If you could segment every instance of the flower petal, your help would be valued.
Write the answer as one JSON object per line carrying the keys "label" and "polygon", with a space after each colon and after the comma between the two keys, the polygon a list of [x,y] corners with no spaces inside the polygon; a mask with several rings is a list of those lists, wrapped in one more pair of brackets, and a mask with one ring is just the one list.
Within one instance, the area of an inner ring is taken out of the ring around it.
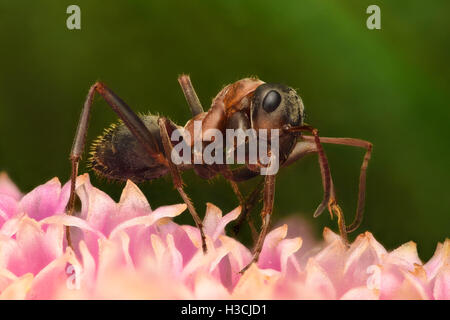
{"label": "flower petal", "polygon": [[367,271],[370,266],[381,264],[384,256],[387,252],[375,239],[371,233],[367,232],[366,233],[359,235],[355,241],[348,250],[343,272],[344,272],[344,277],[341,285],[344,292],[352,287],[365,285],[369,276]]}
{"label": "flower petal", "polygon": [[105,235],[108,236],[111,230],[116,226],[111,222],[115,220],[111,217],[115,216],[118,210],[117,205],[106,193],[92,186],[88,174],[84,174],[84,175],[77,177],[76,186],[76,191],[82,203],[82,208],[79,217],[85,220],[95,229],[101,232]]}
{"label": "flower petal", "polygon": [[0,300],[17,300],[21,299],[21,300],[26,298],[26,295],[32,284],[33,279],[33,275],[29,273],[27,273],[22,276],[9,285],[8,287],[1,292],[0,296]]}
{"label": "flower petal", "polygon": [[23,197],[20,202],[20,210],[26,213],[30,217],[39,220],[56,214],[63,213],[68,202],[70,189],[70,185],[68,183],[61,189],[61,184],[58,178],[54,178],[43,185],[39,186]]}
{"label": "flower petal", "polygon": [[0,239],[0,266],[6,267],[15,274],[20,276],[26,273],[31,273],[36,274],[44,267],[56,258],[62,254],[62,234],[55,233],[48,229],[45,233],[36,221],[25,216],[21,220],[16,234],[14,239]]}
{"label": "flower petal", "polygon": [[446,239],[444,244],[439,243],[435,252],[433,256],[424,266],[425,272],[426,270],[427,275],[430,280],[435,278],[443,267],[450,265],[450,239]]}
{"label": "flower petal", "polygon": [[6,172],[0,172],[0,195],[7,195],[18,201],[22,198],[22,194],[18,188],[11,180],[7,174]]}
{"label": "flower petal", "polygon": [[6,221],[17,213],[18,213],[19,209],[19,205],[16,199],[6,194],[0,194],[0,226],[2,225],[4,221]]}
{"label": "flower petal", "polygon": [[436,278],[435,282],[434,283],[433,295],[435,299],[444,300],[450,300],[450,266],[448,266],[443,270],[442,270]]}

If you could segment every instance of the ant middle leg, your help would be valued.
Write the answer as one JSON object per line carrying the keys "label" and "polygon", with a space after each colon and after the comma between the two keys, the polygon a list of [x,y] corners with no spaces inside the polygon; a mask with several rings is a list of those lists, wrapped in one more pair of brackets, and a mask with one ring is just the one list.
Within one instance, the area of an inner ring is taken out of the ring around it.
{"label": "ant middle leg", "polygon": [[266,175],[264,181],[263,208],[261,212],[262,224],[260,233],[258,239],[254,248],[253,255],[252,259],[249,264],[242,269],[239,273],[244,273],[252,264],[258,262],[259,257],[263,247],[264,241],[268,231],[270,223],[270,219],[272,214],[274,200],[276,175]]}
{"label": "ant middle leg", "polygon": [[185,192],[183,188],[183,181],[181,175],[177,166],[172,162],[171,157],[173,146],[170,140],[169,135],[167,129],[167,119],[162,117],[158,118],[158,123],[160,130],[160,132],[164,149],[165,156],[168,162],[168,166],[172,177],[173,183],[178,192],[187,206],[189,211],[193,218],[196,225],[200,232],[201,237],[202,247],[203,253],[207,253],[206,237],[204,233],[202,221],[196,211],[194,206],[192,202]]}
{"label": "ant middle leg", "polygon": [[216,166],[217,173],[218,171],[230,184],[238,200],[241,207],[241,212],[239,216],[238,220],[233,227],[233,231],[235,236],[237,236],[244,221],[247,221],[251,231],[253,240],[255,243],[257,238],[258,234],[253,222],[250,218],[250,214],[256,204],[261,200],[260,196],[262,189],[264,180],[260,181],[250,195],[246,197],[243,196],[239,188],[236,180],[239,180],[235,174],[243,169],[245,170],[243,171],[251,174],[248,177],[240,182],[253,178],[253,171],[251,171],[246,167],[242,167],[237,169],[231,170],[228,164],[225,164]]}
{"label": "ant middle leg", "polygon": [[264,180],[260,180],[254,190],[241,202],[242,210],[241,214],[233,227],[233,231],[236,236],[239,234],[242,225],[244,221],[247,221],[251,230],[253,239],[255,242],[257,239],[257,232],[255,227],[251,219],[251,213],[253,209],[261,200],[261,195],[264,185]]}

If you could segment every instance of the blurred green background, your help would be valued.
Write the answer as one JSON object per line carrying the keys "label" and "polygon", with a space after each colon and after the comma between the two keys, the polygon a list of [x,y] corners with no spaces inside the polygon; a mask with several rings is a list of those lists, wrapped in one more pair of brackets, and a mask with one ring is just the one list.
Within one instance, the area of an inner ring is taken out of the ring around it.
{"label": "blurred green background", "polygon": [[[365,219],[359,231],[370,230],[389,250],[409,240],[417,242],[420,255],[424,260],[430,257],[437,243],[449,236],[450,178],[449,120],[450,70],[448,60],[450,51],[449,28],[450,2],[338,0],[272,1],[147,1],[6,1],[0,0],[0,170],[5,170],[25,193],[56,175],[64,182],[69,178],[69,154],[80,111],[89,86],[97,80],[103,80],[138,112],[160,112],[182,125],[189,117],[189,111],[176,79],[180,73],[189,73],[204,105],[208,106],[212,98],[224,85],[250,75],[257,75],[266,82],[281,82],[297,88],[305,103],[308,122],[318,128],[323,136],[347,136],[365,139],[374,143],[374,153],[369,167]],[[338,229],[327,213],[314,220],[311,215],[323,196],[317,158],[310,157],[282,171],[278,177],[274,220],[296,213],[311,223],[318,236],[325,225]],[[364,151],[348,147],[327,145],[326,149],[340,201],[349,223],[352,219],[356,205],[358,174]],[[212,184],[186,172],[187,191],[203,216],[206,202],[212,202],[227,212],[237,205],[233,192],[223,179],[216,179]],[[153,207],[181,201],[167,178],[141,185]],[[89,134],[90,141],[102,132],[102,128],[117,120],[114,114],[99,97],[95,103]],[[81,6],[81,30],[68,30],[66,9],[71,3]],[[368,30],[366,9],[372,3],[381,7],[381,30]],[[93,183],[118,199],[122,187],[99,180],[92,175]],[[187,213],[178,221],[192,223]],[[244,185],[243,190],[249,191],[255,181]]]}

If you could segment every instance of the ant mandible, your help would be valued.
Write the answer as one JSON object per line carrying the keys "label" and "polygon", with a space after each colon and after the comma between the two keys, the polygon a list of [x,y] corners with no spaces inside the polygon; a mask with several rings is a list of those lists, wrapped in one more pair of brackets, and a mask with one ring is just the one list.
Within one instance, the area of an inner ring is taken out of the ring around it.
{"label": "ant mandible", "polygon": [[[184,129],[192,134],[194,121],[201,121],[203,133],[209,129],[216,129],[224,133],[226,129],[279,129],[279,150],[278,159],[281,167],[285,167],[309,154],[317,153],[321,172],[324,195],[322,201],[314,213],[315,218],[327,207],[331,215],[335,214],[338,218],[338,224],[341,237],[347,242],[347,234],[358,228],[362,220],[365,198],[366,171],[371,155],[372,143],[360,139],[319,137],[318,130],[304,123],[304,107],[302,101],[294,89],[281,84],[266,83],[256,78],[246,78],[225,86],[212,101],[211,108],[205,113],[188,75],[181,75],[178,79],[192,114]],[[259,162],[255,165],[246,162],[243,166],[231,169],[227,164],[214,164],[198,163],[191,165],[175,165],[171,158],[174,145],[169,138],[174,131],[181,128],[165,117],[153,115],[138,115],[121,99],[103,83],[97,82],[89,90],[79,121],[70,156],[71,166],[71,188],[69,201],[67,207],[67,214],[72,215],[75,207],[75,189],[79,162],[84,149],[91,109],[95,93],[100,94],[121,120],[119,124],[111,126],[92,146],[90,165],[96,173],[109,179],[141,182],[158,178],[170,173],[175,187],[184,201],[200,232],[203,252],[207,252],[206,240],[201,220],[188,196],[183,189],[183,181],[180,172],[192,168],[199,177],[206,179],[210,179],[219,174],[229,181],[240,202],[242,211],[237,227],[244,221],[262,193],[263,197],[262,220],[261,230],[257,239],[252,260],[242,271],[246,270],[253,262],[257,262],[268,230],[273,208],[276,174],[267,174],[246,200],[240,192],[237,183],[251,179],[259,175],[264,165]],[[337,203],[332,179],[326,155],[322,147],[322,143],[338,144],[365,148],[366,151],[360,171],[358,200],[355,218],[350,226],[346,226],[342,210]],[[66,227],[67,242],[71,246],[70,228]],[[312,135],[302,135],[307,131]]]}

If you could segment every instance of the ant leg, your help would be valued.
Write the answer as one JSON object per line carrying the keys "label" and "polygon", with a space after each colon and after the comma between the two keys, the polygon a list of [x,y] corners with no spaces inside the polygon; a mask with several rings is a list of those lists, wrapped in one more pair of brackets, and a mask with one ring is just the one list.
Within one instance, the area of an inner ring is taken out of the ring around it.
{"label": "ant leg", "polygon": [[[249,203],[248,198],[247,199],[242,195],[236,182],[232,180],[227,180],[230,184],[236,196],[237,197],[241,207],[241,211],[237,225],[234,226],[233,229],[236,237],[237,233],[238,235],[239,229],[244,220],[248,220],[247,221],[251,230],[253,240],[255,241],[257,236],[257,232],[255,227],[248,214],[250,212],[254,205],[254,203]],[[237,229],[235,228],[238,227]]]}
{"label": "ant leg", "polygon": [[253,171],[249,169],[245,166],[241,166],[241,167],[234,169],[230,170],[231,175],[229,180],[231,180],[237,182],[241,182],[249,180],[259,175],[258,171]]}
{"label": "ant leg", "polygon": [[282,167],[284,167],[288,166],[301,159],[307,155],[316,153],[318,152],[316,144],[314,142],[304,141],[300,141],[298,142],[297,142],[292,151],[286,160],[282,165]]}
{"label": "ant leg", "polygon": [[253,223],[250,218],[249,214],[259,199],[258,195],[260,194],[262,184],[260,182],[258,185],[258,190],[255,190],[245,199],[239,189],[237,182],[233,180],[233,170],[230,169],[228,165],[224,164],[225,165],[219,165],[216,170],[229,182],[238,200],[241,207],[241,212],[238,221],[233,228],[234,234],[237,235],[242,224],[246,219],[248,223],[252,233],[252,237],[255,242],[257,237],[257,232],[255,227]]}
{"label": "ant leg", "polygon": [[[320,142],[325,143],[338,144],[352,146],[365,148],[366,152],[364,158],[360,171],[358,198],[358,202],[355,217],[350,226],[345,227],[347,233],[352,232],[358,228],[362,221],[365,201],[365,196],[366,174],[369,160],[370,160],[373,145],[369,142],[364,140],[349,138],[338,138],[320,137]],[[318,151],[314,142],[314,138],[310,136],[302,136],[302,141],[298,142],[294,149],[286,161],[282,166],[287,166],[309,154],[318,152]],[[332,206],[333,210],[338,217],[338,220],[341,237],[344,233],[344,224],[345,226],[342,210],[335,202]],[[333,185],[331,182],[332,188],[332,198],[335,198]]]}
{"label": "ant leg", "polygon": [[160,117],[158,120],[159,127],[165,154],[168,161],[168,166],[170,170],[173,181],[175,187],[186,204],[188,209],[192,216],[196,225],[200,232],[202,244],[203,253],[207,253],[206,238],[204,233],[202,221],[196,211],[190,199],[184,191],[183,186],[183,181],[177,166],[172,162],[171,157],[173,147],[168,134],[167,127],[167,119]]}
{"label": "ant leg", "polygon": [[[345,219],[341,208],[337,204],[333,182],[331,175],[329,172],[330,186],[330,196],[328,204],[328,209],[332,219],[333,217],[333,212],[338,218],[338,224],[339,230],[341,237],[346,244],[348,243],[346,226],[345,225]],[[282,167],[290,165],[295,162],[299,160],[305,156],[309,154],[315,153],[319,153],[318,146],[315,140],[309,141],[302,141],[298,142],[291,153],[288,158],[283,165]],[[326,180],[326,177],[321,169],[322,181]],[[313,217],[317,217],[316,213]]]}
{"label": "ant leg", "polygon": [[255,228],[250,218],[250,214],[257,203],[261,200],[260,196],[264,185],[264,180],[261,180],[255,188],[247,198],[243,201],[242,206],[243,210],[238,220],[233,227],[233,233],[237,236],[244,221],[247,220],[252,232],[253,240],[256,241],[257,237],[257,233]]}
{"label": "ant leg", "polygon": [[[312,142],[313,141],[299,141],[295,146],[291,153],[287,159],[282,165],[284,167],[288,166],[304,157],[309,154],[320,153],[317,146],[316,141]],[[331,171],[329,174],[330,184],[330,202],[335,201],[335,192],[333,183],[331,175]],[[327,178],[324,173],[324,170],[321,170],[322,181],[325,181]],[[321,212],[317,215],[317,210],[313,217],[317,217]]]}
{"label": "ant leg", "polygon": [[189,75],[187,75],[183,74],[178,77],[178,81],[184,93],[186,99],[191,110],[192,116],[193,117],[204,112],[203,108],[199,99],[191,82]]}
{"label": "ant leg", "polygon": [[[327,206],[332,219],[333,217],[333,212],[338,218],[338,224],[341,237],[346,244],[348,244],[347,233],[344,216],[342,211],[338,205],[337,205],[334,187],[326,155],[323,149],[320,138],[318,134],[318,130],[308,125],[302,125],[304,126],[293,127],[287,126],[283,129],[289,132],[299,132],[306,131],[312,133],[313,136],[308,139],[309,142],[314,142],[315,150],[318,154],[320,168],[321,172],[324,195],[323,199],[321,203],[314,213],[314,217],[319,216]],[[291,163],[303,157],[305,153],[309,153],[313,152],[312,145],[297,145],[298,148],[291,153],[292,159],[285,162]]]}
{"label": "ant leg", "polygon": [[275,191],[275,185],[276,175],[266,175],[264,182],[264,197],[263,195],[264,203],[263,208],[261,214],[262,220],[262,224],[261,231],[258,238],[256,245],[254,249],[253,257],[250,263],[239,272],[244,273],[252,264],[257,262],[259,258],[269,226],[273,208],[274,197]]}
{"label": "ant leg", "polygon": [[[370,159],[373,146],[370,142],[364,140],[351,138],[338,138],[320,137],[320,142],[324,143],[344,145],[358,147],[366,149],[366,151],[360,170],[360,172],[358,198],[357,208],[354,220],[347,228],[347,233],[352,232],[356,230],[360,225],[362,221],[364,209],[365,201],[366,175],[368,164]],[[312,140],[311,137],[303,136],[304,140],[308,141]]]}
{"label": "ant leg", "polygon": [[[101,82],[96,82],[90,88],[81,113],[70,155],[71,167],[71,188],[69,201],[66,210],[68,215],[72,215],[74,210],[76,195],[75,191],[79,162],[83,153],[86,140],[91,109],[94,97],[96,92],[100,94],[137,139],[143,146],[147,153],[157,161],[163,164],[167,164],[167,162],[162,154],[159,150],[158,144],[156,139],[150,132],[142,121],[132,110],[127,104]],[[69,247],[72,247],[70,233],[70,229],[67,225],[66,230],[66,236]]]}
{"label": "ant leg", "polygon": [[327,206],[331,215],[332,213],[330,206],[334,201],[335,203],[335,198],[333,192],[333,187],[331,179],[331,175],[327,158],[322,146],[318,133],[318,130],[308,125],[302,125],[304,126],[292,127],[288,126],[283,129],[292,133],[306,131],[312,133],[313,135],[309,141],[314,141],[315,145],[318,156],[322,179],[324,194],[323,200],[314,213],[314,217],[319,216]]}

